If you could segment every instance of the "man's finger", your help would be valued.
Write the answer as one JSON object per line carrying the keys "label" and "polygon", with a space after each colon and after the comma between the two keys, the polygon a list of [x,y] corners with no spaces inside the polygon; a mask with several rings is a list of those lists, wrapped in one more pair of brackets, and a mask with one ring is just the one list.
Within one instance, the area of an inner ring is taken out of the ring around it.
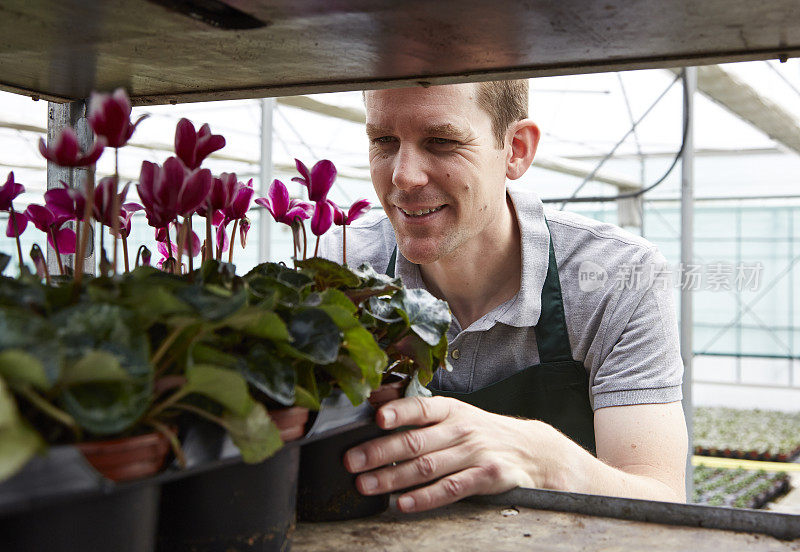
{"label": "man's finger", "polygon": [[404,426],[425,426],[443,421],[450,415],[454,404],[459,403],[456,400],[442,397],[411,397],[392,401],[380,408],[376,414],[376,421],[382,429],[393,429]]}
{"label": "man's finger", "polygon": [[352,473],[356,473],[375,469],[396,462],[400,462],[459,444],[466,436],[469,429],[451,424],[438,424],[433,426],[407,430],[371,440],[349,450],[345,455],[344,462],[346,469]]}
{"label": "man's finger", "polygon": [[[402,495],[398,498],[397,505],[400,510],[406,513],[423,511],[446,505],[457,501],[467,496],[488,493],[493,484],[491,477],[487,471],[480,467],[472,467],[445,477],[433,484]],[[502,492],[509,489],[496,489],[491,492]]]}
{"label": "man's finger", "polygon": [[473,462],[468,453],[463,447],[453,447],[422,455],[395,466],[387,467],[362,474],[356,480],[357,489],[364,495],[382,494],[407,489],[465,469]]}

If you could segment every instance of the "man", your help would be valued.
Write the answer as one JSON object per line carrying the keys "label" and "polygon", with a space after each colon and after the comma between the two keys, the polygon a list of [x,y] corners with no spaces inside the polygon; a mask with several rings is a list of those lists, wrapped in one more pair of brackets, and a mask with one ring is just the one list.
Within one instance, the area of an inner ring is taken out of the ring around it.
{"label": "man", "polygon": [[[431,386],[437,397],[400,399],[381,407],[375,418],[382,428],[417,427],[376,439],[348,451],[344,466],[358,475],[357,489],[367,495],[411,489],[398,498],[398,508],[406,513],[434,508],[473,494],[494,494],[519,486],[683,502],[687,432],[680,401],[682,371],[671,291],[663,279],[665,260],[650,243],[617,228],[565,212],[544,211],[541,201],[530,190],[505,185],[522,176],[532,163],[540,132],[527,115],[527,80],[371,91],[365,93],[371,179],[388,218],[369,219],[348,231],[350,265],[366,261],[401,277],[406,286],[424,288],[448,302],[454,318],[448,335],[453,372],[438,371]],[[340,239],[328,239],[322,254],[341,260]]]}

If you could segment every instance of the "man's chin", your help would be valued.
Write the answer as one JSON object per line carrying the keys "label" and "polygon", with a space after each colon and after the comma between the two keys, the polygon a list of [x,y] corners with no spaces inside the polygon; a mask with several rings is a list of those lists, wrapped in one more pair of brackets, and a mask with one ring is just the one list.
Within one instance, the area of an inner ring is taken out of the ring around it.
{"label": "man's chin", "polygon": [[405,258],[412,263],[420,265],[431,264],[441,259],[443,255],[441,242],[429,240],[410,240],[404,241],[398,245],[400,251]]}

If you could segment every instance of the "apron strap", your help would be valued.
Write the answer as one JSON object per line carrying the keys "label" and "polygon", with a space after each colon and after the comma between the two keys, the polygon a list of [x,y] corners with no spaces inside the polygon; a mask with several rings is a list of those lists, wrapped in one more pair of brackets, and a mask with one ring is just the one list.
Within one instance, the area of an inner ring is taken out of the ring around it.
{"label": "apron strap", "polygon": [[397,253],[398,249],[397,246],[395,246],[392,253],[390,258],[389,263],[386,269],[385,274],[393,278],[395,277],[395,266],[397,257]]}
{"label": "apron strap", "polygon": [[569,339],[564,311],[562,294],[552,239],[550,234],[548,269],[541,295],[541,311],[539,319],[535,327],[535,334],[541,363],[554,362],[573,360]]}

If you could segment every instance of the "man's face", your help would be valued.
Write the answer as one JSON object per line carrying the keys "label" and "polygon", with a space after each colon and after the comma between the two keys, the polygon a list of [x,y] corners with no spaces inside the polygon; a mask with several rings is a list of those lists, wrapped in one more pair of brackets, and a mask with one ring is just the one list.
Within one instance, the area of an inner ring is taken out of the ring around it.
{"label": "man's face", "polygon": [[471,84],[371,91],[365,95],[371,177],[378,196],[394,228],[399,249],[406,258],[417,264],[429,264],[445,258],[462,245],[474,242],[476,251],[487,244],[481,243],[502,219],[502,210],[507,208],[505,193],[506,163],[511,147],[497,148],[489,115],[477,105],[477,85]]}

